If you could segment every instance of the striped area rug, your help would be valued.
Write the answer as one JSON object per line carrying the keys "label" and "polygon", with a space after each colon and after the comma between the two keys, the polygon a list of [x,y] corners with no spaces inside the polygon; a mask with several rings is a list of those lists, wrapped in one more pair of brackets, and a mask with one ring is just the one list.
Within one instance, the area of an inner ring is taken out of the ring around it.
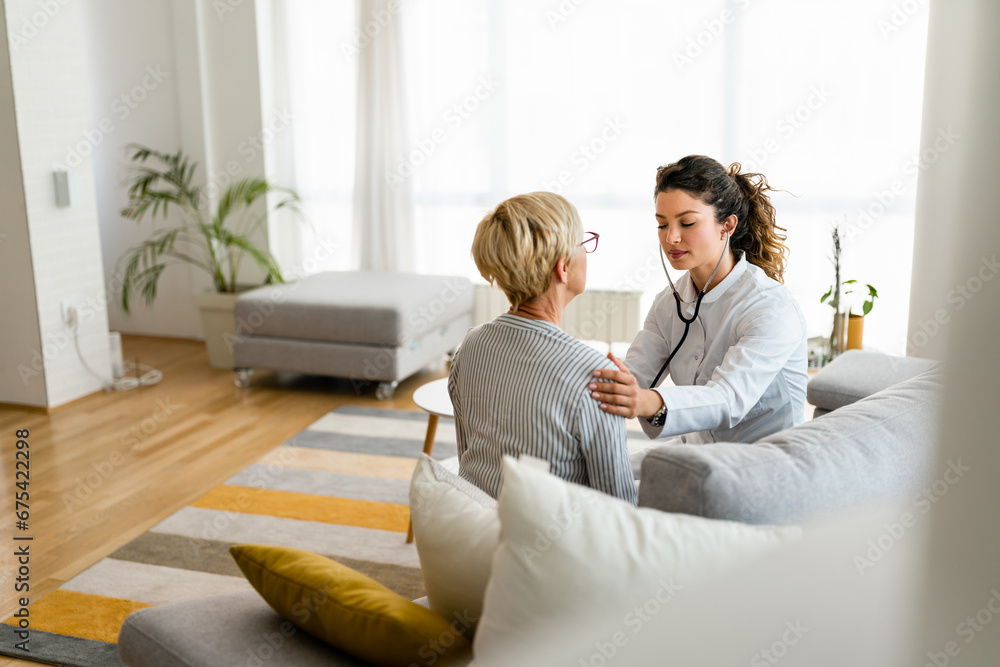
{"label": "striped area rug", "polygon": [[[409,481],[426,432],[427,414],[345,406],[331,412],[255,463],[31,605],[30,655],[16,649],[14,618],[0,623],[0,654],[54,664],[87,667],[119,665],[115,644],[121,624],[132,611],[153,605],[251,589],[227,551],[232,544],[255,543],[292,546],[328,556],[371,577],[410,599],[425,595],[415,546],[405,542],[409,519],[408,498]],[[455,433],[452,420],[442,419],[437,428],[434,458],[456,456]]]}

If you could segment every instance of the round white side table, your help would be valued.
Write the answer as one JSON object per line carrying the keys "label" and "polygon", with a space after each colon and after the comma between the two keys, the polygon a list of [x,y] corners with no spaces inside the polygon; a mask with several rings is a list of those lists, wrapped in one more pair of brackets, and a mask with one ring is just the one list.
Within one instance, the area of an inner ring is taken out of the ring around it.
{"label": "round white side table", "polygon": [[[413,400],[416,405],[429,414],[428,423],[423,450],[429,457],[432,453],[439,417],[454,417],[454,411],[447,388],[448,378],[442,378],[427,383],[416,389],[413,395]],[[413,542],[412,519],[408,529],[406,543]]]}

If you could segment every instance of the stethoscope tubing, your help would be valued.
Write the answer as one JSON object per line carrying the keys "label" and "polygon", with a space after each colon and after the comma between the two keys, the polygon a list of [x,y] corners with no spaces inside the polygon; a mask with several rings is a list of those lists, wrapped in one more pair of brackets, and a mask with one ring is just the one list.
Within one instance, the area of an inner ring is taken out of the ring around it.
{"label": "stethoscope tubing", "polygon": [[673,291],[678,317],[685,325],[684,331],[680,340],[668,356],[649,388],[653,390],[658,384],[661,377],[685,341],[691,325],[698,317],[702,301],[718,270],[728,250],[730,238],[728,230],[726,230],[726,244],[714,270],[710,277],[698,295],[693,315],[690,319],[684,317],[681,307],[682,301],[667,270],[662,248],[658,248],[662,266]]}

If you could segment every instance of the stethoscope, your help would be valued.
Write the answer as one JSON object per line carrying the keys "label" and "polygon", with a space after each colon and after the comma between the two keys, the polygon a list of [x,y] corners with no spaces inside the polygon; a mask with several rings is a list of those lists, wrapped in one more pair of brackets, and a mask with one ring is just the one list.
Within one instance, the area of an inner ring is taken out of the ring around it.
{"label": "stethoscope", "polygon": [[728,250],[730,238],[729,230],[724,228],[726,235],[726,243],[723,251],[711,276],[698,295],[693,315],[689,320],[684,316],[681,309],[682,301],[667,269],[662,246],[658,247],[662,266],[673,291],[678,316],[685,324],[683,335],[666,360],[650,386],[650,390],[656,387],[661,377],[684,342],[688,334],[691,324],[697,319],[703,299],[709,286],[712,282]]}

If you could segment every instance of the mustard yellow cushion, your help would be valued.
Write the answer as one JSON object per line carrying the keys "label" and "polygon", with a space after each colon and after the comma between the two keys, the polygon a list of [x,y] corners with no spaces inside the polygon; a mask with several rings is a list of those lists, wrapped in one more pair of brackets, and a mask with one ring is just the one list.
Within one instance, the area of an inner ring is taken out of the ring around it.
{"label": "mustard yellow cushion", "polygon": [[300,628],[346,653],[382,667],[408,666],[415,663],[424,664],[433,658],[436,664],[449,664],[458,659],[468,659],[471,646],[468,641],[441,615],[408,600],[368,577],[325,557],[298,549],[265,545],[238,545],[231,547],[230,552],[246,578],[274,610]]}

